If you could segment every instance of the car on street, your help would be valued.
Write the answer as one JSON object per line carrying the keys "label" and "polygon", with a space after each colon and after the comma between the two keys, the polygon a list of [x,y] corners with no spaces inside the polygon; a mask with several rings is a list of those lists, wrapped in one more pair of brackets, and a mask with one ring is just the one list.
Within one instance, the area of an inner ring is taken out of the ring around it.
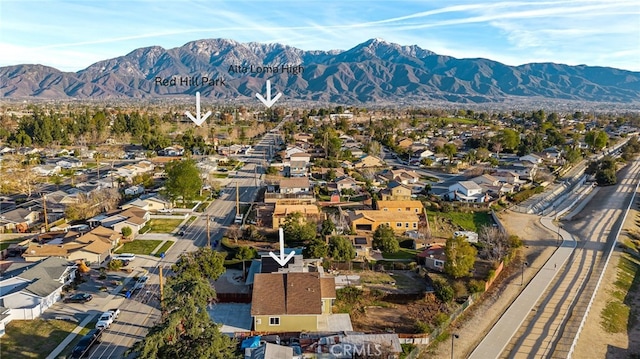
{"label": "car on street", "polygon": [[64,298],[64,302],[67,303],[85,303],[90,301],[94,298],[91,294],[83,293],[77,293],[69,297]]}
{"label": "car on street", "polygon": [[95,328],[100,329],[105,329],[109,327],[117,317],[119,314],[119,309],[110,309],[102,314],[98,320],[96,324]]}
{"label": "car on street", "polygon": [[77,345],[73,349],[70,358],[74,359],[78,359],[84,357],[88,352],[92,346],[100,342],[102,334],[102,329],[92,329],[88,334],[81,338]]}

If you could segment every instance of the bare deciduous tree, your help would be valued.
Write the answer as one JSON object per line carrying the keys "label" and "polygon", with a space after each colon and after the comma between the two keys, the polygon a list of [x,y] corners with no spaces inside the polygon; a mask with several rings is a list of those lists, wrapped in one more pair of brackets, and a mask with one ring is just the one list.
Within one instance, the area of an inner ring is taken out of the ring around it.
{"label": "bare deciduous tree", "polygon": [[507,233],[503,232],[499,228],[491,226],[484,226],[479,229],[478,238],[479,242],[482,244],[479,253],[480,258],[493,261],[500,260],[509,253],[509,242]]}

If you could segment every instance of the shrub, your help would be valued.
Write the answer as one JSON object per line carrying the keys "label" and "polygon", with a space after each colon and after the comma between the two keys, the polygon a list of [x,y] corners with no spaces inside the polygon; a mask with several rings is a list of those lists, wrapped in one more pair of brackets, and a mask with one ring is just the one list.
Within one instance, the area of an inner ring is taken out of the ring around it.
{"label": "shrub", "polygon": [[486,284],[486,282],[481,280],[470,280],[468,284],[468,289],[470,293],[480,293],[484,292]]}
{"label": "shrub", "polygon": [[422,320],[416,320],[414,323],[415,331],[418,333],[422,333],[427,334],[431,333],[432,329],[429,323],[421,321]]}
{"label": "shrub", "polygon": [[523,244],[523,243],[519,236],[515,235],[510,235],[508,239],[509,240],[509,244],[511,248],[518,248],[522,246]]}
{"label": "shrub", "polygon": [[434,320],[435,325],[438,327],[446,323],[449,319],[449,315],[445,314],[447,313],[440,312],[439,313],[435,315]]}
{"label": "shrub", "polygon": [[493,270],[489,270],[487,275],[487,279],[485,280],[489,281],[493,280],[496,274],[496,271],[492,269]]}
{"label": "shrub", "polygon": [[443,302],[447,303],[452,301],[454,297],[454,291],[452,287],[444,280],[440,279],[436,279],[433,283],[436,297]]}
{"label": "shrub", "polygon": [[[109,270],[116,271],[120,270],[123,266],[123,262],[121,260],[115,259],[113,260],[111,260],[108,265]],[[105,277],[106,279],[106,276]]]}
{"label": "shrub", "polygon": [[401,262],[395,262],[394,264],[394,268],[397,270],[406,270],[406,264]]}
{"label": "shrub", "polygon": [[131,228],[127,226],[126,226],[121,229],[122,234],[125,238],[129,238],[132,234],[133,232]]}
{"label": "shrub", "polygon": [[453,284],[452,287],[454,291],[455,294],[455,298],[460,297],[467,295],[467,288],[464,282],[460,280],[456,280]]}

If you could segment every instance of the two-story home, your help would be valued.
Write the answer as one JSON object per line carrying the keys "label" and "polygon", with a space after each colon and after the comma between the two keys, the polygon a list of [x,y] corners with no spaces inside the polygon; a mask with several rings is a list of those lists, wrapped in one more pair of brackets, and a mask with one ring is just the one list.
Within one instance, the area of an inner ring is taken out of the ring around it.
{"label": "two-story home", "polygon": [[381,167],[385,166],[385,163],[379,158],[374,156],[368,155],[366,155],[353,163],[353,167],[356,168],[370,168]]}
{"label": "two-story home", "polygon": [[334,180],[335,188],[331,187],[330,188],[330,189],[334,189],[338,191],[347,190],[352,190],[356,191],[360,189],[360,187],[357,183],[355,179],[348,175],[344,175],[344,176],[339,177]]}
{"label": "two-story home", "polygon": [[393,180],[387,184],[386,188],[379,191],[379,196],[381,200],[411,200],[412,190],[408,187],[397,181]]}
{"label": "two-story home", "polygon": [[382,225],[387,225],[396,232],[401,233],[412,230],[417,230],[420,219],[417,213],[404,211],[400,212],[396,211],[368,210],[357,210],[349,213],[349,221],[353,232],[364,231],[372,232]]}
{"label": "two-story home", "polygon": [[421,201],[417,200],[399,200],[395,201],[379,200],[376,204],[375,208],[380,211],[399,212],[408,212],[412,213],[421,214],[424,212],[424,207]]}
{"label": "two-story home", "polygon": [[320,217],[320,213],[317,206],[314,204],[296,204],[276,203],[274,209],[272,216],[272,228],[276,229],[282,226],[286,220],[287,215],[294,213],[301,213],[304,220],[307,221],[318,221]]}
{"label": "two-story home", "polygon": [[481,187],[476,183],[472,181],[460,181],[450,186],[449,185],[448,194],[449,198],[454,201],[473,202],[484,202],[485,196]]}
{"label": "two-story home", "polygon": [[398,170],[391,169],[382,170],[378,175],[381,181],[389,182],[390,181],[396,181],[406,185],[415,183],[419,181],[420,177],[415,171],[410,171],[403,169],[396,169]]}
{"label": "two-story home", "polygon": [[326,317],[332,314],[332,304],[336,297],[334,277],[321,277],[318,272],[296,273],[297,272],[280,273],[263,273],[255,274],[253,286],[251,309],[254,330],[264,332],[299,332],[303,331],[312,332],[321,330],[322,322],[326,322]]}

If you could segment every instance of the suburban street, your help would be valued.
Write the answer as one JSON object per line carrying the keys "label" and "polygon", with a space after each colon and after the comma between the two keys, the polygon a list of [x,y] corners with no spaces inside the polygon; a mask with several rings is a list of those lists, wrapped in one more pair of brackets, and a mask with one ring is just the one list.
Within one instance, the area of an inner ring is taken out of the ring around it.
{"label": "suburban street", "polygon": [[636,187],[640,170],[640,161],[636,160],[622,173],[618,185],[602,188],[599,193],[604,200],[587,206],[581,213],[563,225],[562,229],[557,228],[551,217],[542,217],[542,225],[560,234],[563,240],[562,244],[549,260],[540,268],[523,268],[523,270],[537,270],[538,272],[471,355],[471,358],[566,358],[575,338],[600,274],[604,269],[607,252],[613,244],[623,217]]}
{"label": "suburban street", "polygon": [[136,261],[145,260],[145,267],[149,272],[150,279],[145,289],[138,291],[129,299],[117,297],[105,307],[119,307],[121,311],[120,319],[115,322],[105,331],[101,343],[94,348],[89,357],[98,359],[109,358],[122,358],[127,350],[138,341],[143,339],[149,328],[155,324],[160,318],[159,303],[159,267],[163,266],[165,275],[170,271],[169,267],[184,253],[196,250],[207,245],[207,214],[211,219],[209,226],[211,244],[219,243],[229,225],[233,223],[236,213],[236,182],[238,189],[240,203],[249,203],[254,201],[260,187],[260,176],[264,173],[263,162],[271,158],[279,137],[276,133],[267,133],[254,147],[250,154],[237,158],[246,164],[237,171],[229,172],[229,184],[224,188],[220,197],[212,202],[204,213],[186,227],[184,236],[175,238],[175,243],[162,259],[149,256],[141,256]]}

